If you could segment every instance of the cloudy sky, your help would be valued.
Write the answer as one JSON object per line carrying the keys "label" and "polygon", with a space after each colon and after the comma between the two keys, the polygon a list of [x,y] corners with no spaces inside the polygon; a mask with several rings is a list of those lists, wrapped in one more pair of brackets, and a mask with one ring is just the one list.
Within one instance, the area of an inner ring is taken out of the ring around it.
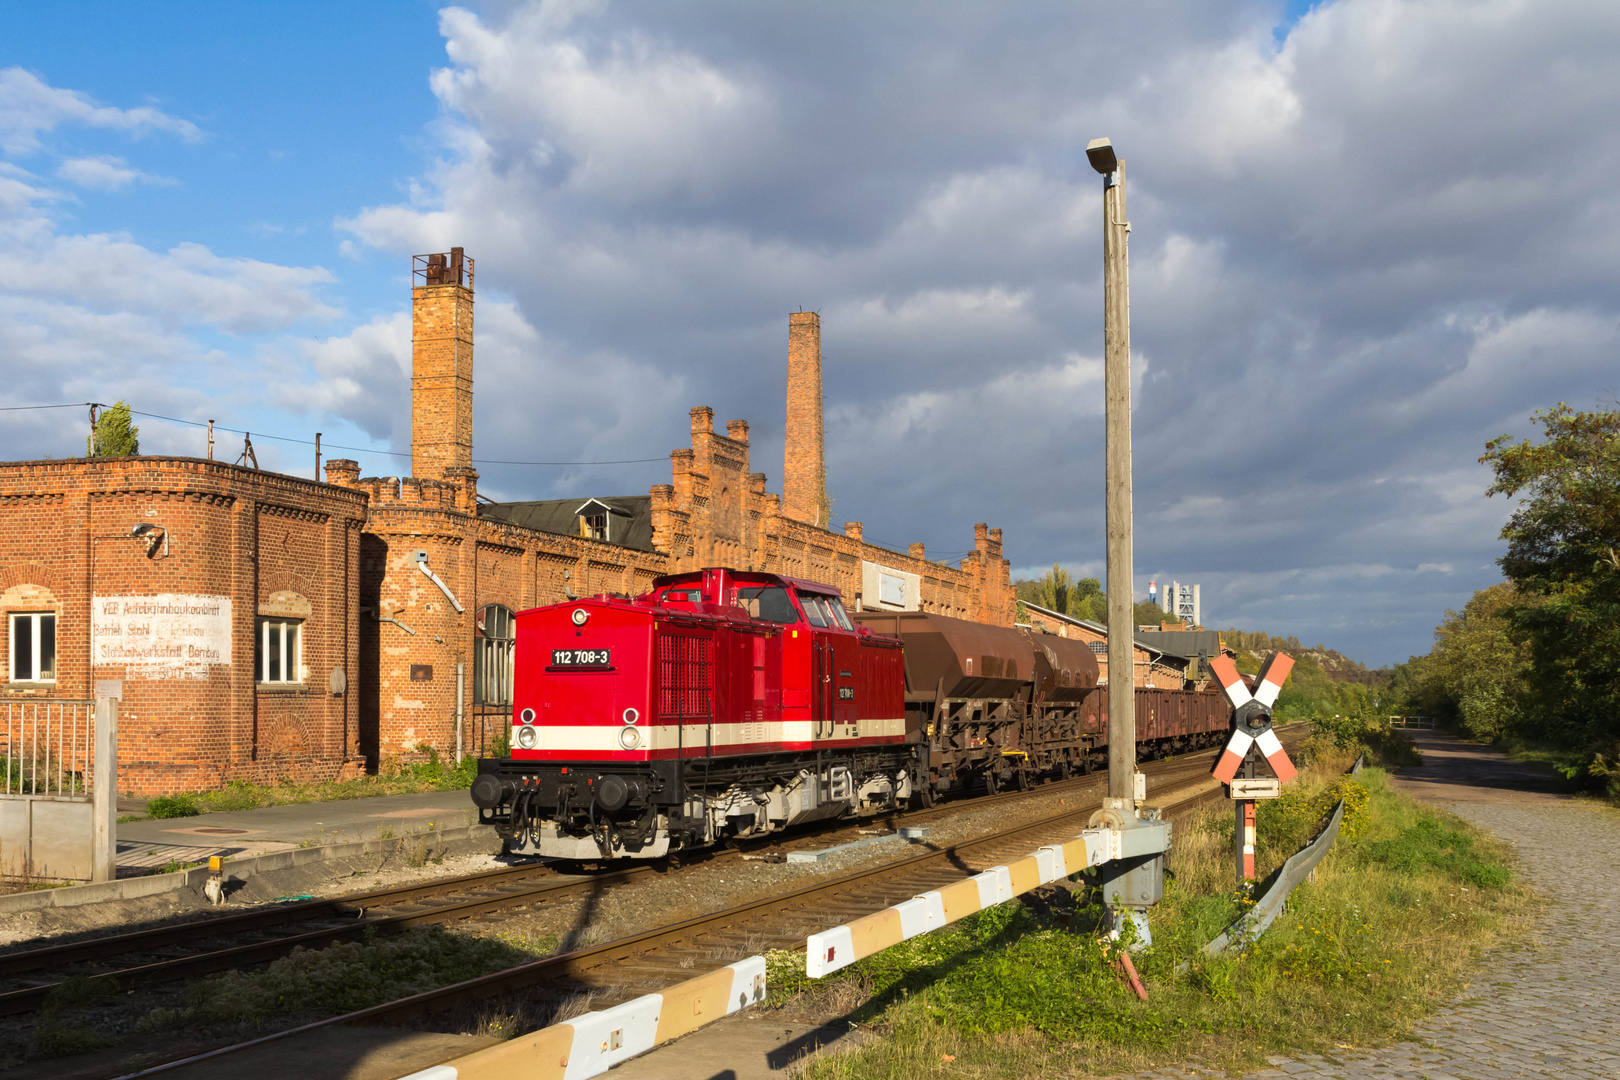
{"label": "cloudy sky", "polygon": [[[950,559],[971,548],[974,521],[1002,526],[1017,574],[1057,563],[1101,575],[1101,182],[1083,160],[1086,140],[1108,134],[1128,163],[1132,256],[1137,580],[1201,582],[1206,622],[1320,640],[1374,666],[1425,651],[1441,614],[1495,579],[1504,501],[1483,499],[1482,444],[1559,400],[1593,408],[1620,386],[1620,5],[1597,1],[1061,4],[560,2],[521,4],[35,5],[10,11],[0,50],[0,407],[127,399],[140,412],[253,430],[261,464],[308,475],[313,449],[272,435],[354,446],[368,475],[408,471],[409,255],[461,245],[478,260],[477,459],[627,465],[480,465],[485,491],[506,499],[637,493],[662,480],[695,403],[752,423],[754,465],[780,484],[787,313],[812,308],[823,316],[829,479],[836,520],[862,520],[868,538]],[[82,454],[83,409],[0,412],[0,458]],[[201,454],[199,429],[141,416],[143,451]]]}

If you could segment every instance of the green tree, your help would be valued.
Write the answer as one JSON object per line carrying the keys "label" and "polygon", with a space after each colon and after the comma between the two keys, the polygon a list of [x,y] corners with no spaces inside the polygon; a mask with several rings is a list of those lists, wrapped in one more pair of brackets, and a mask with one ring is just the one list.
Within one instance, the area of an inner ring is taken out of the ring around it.
{"label": "green tree", "polygon": [[1496,476],[1486,495],[1500,494],[1521,500],[1501,534],[1508,544],[1500,565],[1522,599],[1501,613],[1529,645],[1526,704],[1535,711],[1537,734],[1569,746],[1612,757],[1620,747],[1620,582],[1620,407],[1583,413],[1562,404],[1533,416],[1544,432],[1540,442],[1502,437],[1487,443],[1481,462],[1490,465]]}
{"label": "green tree", "polygon": [[1074,618],[1097,619],[1105,610],[1098,580],[1090,577],[1074,580],[1059,564],[1054,564],[1051,570],[1040,579],[1021,579],[1014,582],[1015,596],[1025,604],[1032,604]]}
{"label": "green tree", "polygon": [[93,435],[87,439],[87,456],[111,458],[133,456],[139,453],[139,429],[133,422],[130,408],[123,400],[104,410],[98,416]]}
{"label": "green tree", "polygon": [[1177,621],[1175,617],[1165,611],[1159,604],[1149,601],[1142,601],[1133,604],[1133,624],[1158,626],[1167,621]]}
{"label": "green tree", "polygon": [[1427,659],[1428,703],[1443,715],[1449,712],[1465,735],[1490,741],[1519,727],[1524,718],[1531,651],[1523,636],[1514,632],[1513,613],[1524,610],[1527,602],[1510,583],[1501,583],[1475,593],[1461,612],[1447,611],[1445,621],[1435,630],[1435,648]]}

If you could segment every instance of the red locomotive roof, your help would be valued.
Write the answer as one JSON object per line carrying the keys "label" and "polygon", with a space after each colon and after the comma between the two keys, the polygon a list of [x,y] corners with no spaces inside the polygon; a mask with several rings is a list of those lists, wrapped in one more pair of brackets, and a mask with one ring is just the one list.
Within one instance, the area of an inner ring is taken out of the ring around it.
{"label": "red locomotive roof", "polygon": [[763,584],[783,584],[790,585],[801,591],[842,597],[842,590],[836,586],[816,581],[763,572],[734,570],[721,567],[711,567],[700,570],[661,576],[655,579],[652,585],[653,591],[668,585],[702,581],[705,573],[718,570],[735,580]]}

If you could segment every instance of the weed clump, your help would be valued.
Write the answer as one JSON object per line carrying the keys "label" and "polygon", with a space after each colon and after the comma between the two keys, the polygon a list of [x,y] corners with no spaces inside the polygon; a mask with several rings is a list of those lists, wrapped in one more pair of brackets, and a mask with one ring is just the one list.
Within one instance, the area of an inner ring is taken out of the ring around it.
{"label": "weed clump", "polygon": [[260,1026],[271,1021],[314,1015],[342,1014],[440,987],[534,959],[534,954],[511,943],[490,938],[455,935],[437,927],[425,927],[390,936],[367,935],[365,940],[335,944],[322,949],[298,949],[261,969],[232,971],[188,984],[184,1005],[148,1013],[139,1026],[149,1031],[202,1024]]}
{"label": "weed clump", "polygon": [[146,815],[152,818],[165,819],[195,816],[202,813],[192,796],[184,794],[157,797],[147,802]]}

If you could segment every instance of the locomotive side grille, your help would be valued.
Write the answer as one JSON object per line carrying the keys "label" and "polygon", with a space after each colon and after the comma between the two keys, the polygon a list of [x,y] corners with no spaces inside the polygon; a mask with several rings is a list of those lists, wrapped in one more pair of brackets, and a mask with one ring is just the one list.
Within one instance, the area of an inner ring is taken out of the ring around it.
{"label": "locomotive side grille", "polygon": [[672,719],[711,718],[713,711],[713,677],[712,640],[706,637],[659,633],[658,638],[659,680],[659,711],[662,718]]}

